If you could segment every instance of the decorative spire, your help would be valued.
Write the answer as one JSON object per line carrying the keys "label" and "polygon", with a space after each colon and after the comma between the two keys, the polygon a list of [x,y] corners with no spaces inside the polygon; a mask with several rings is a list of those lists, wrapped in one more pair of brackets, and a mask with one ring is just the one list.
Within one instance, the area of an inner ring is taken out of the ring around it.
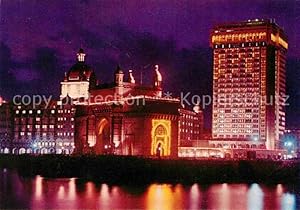
{"label": "decorative spire", "polygon": [[155,65],[155,77],[154,86],[156,87],[160,87],[162,82],[162,76],[160,72],[159,71],[159,66],[157,65]]}
{"label": "decorative spire", "polygon": [[68,77],[67,79],[67,72],[64,72],[64,81],[67,81]]}
{"label": "decorative spire", "polygon": [[77,54],[77,58],[78,62],[84,62],[85,60],[85,55],[87,54],[85,54],[83,49],[81,48],[80,48]]}
{"label": "decorative spire", "polygon": [[129,71],[129,81],[130,83],[135,84],[135,80],[132,72],[134,71],[130,70]]}

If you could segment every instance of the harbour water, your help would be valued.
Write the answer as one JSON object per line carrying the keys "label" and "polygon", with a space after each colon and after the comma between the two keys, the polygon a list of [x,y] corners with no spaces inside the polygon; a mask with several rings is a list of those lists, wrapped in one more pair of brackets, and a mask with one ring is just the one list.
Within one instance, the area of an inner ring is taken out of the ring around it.
{"label": "harbour water", "polygon": [[17,172],[6,169],[0,169],[0,209],[165,209],[231,209],[235,210],[248,209],[280,209],[284,210],[293,209],[299,209],[300,191],[299,186],[287,186],[280,184],[269,186],[258,184],[229,184],[225,183],[221,184],[205,185],[194,184],[189,186],[178,184],[153,184],[145,186],[111,186],[103,183],[99,184],[91,182],[86,182],[73,178],[53,179],[45,178],[38,176],[31,178],[24,178],[19,176]]}

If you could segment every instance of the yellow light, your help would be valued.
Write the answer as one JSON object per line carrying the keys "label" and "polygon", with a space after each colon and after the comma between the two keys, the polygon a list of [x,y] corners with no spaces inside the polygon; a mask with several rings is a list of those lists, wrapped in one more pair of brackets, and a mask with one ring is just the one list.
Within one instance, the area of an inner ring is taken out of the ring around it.
{"label": "yellow light", "polygon": [[264,32],[257,33],[259,32],[255,33],[231,33],[224,35],[213,35],[211,38],[212,43],[227,43],[236,42],[253,41],[260,41],[265,39],[266,35],[266,33]]}
{"label": "yellow light", "polygon": [[99,130],[98,135],[101,135],[103,132],[103,130],[108,123],[108,120],[105,118],[101,119],[101,120],[98,125],[99,125],[98,128],[98,132]]}
{"label": "yellow light", "polygon": [[145,202],[146,209],[162,209],[166,210],[177,209],[183,209],[182,202],[183,204],[183,197],[182,193],[184,188],[180,185],[176,185],[174,191],[172,190],[172,186],[170,185],[165,184],[161,185],[155,184],[151,184],[153,185],[150,185],[145,197],[146,197]]}
{"label": "yellow light", "polygon": [[271,34],[271,40],[276,43],[281,45],[286,49],[288,49],[288,43],[282,39],[282,38],[277,35],[277,36],[273,34]]}
{"label": "yellow light", "polygon": [[168,156],[170,155],[171,145],[171,121],[169,120],[161,120],[153,119],[152,122],[152,126],[151,137],[152,141],[151,148],[151,155],[156,155],[158,149],[161,154],[161,156]]}

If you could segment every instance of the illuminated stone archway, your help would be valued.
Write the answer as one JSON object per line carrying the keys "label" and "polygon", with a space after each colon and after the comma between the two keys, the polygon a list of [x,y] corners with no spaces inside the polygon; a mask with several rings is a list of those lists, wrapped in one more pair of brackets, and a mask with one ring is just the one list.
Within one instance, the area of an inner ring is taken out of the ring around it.
{"label": "illuminated stone archway", "polygon": [[4,153],[5,154],[9,154],[10,152],[11,151],[7,148],[4,148],[3,154]]}
{"label": "illuminated stone archway", "polygon": [[[112,147],[110,139],[110,127],[109,122],[106,118],[102,118],[99,122],[97,127],[96,134],[96,141],[94,144],[94,151],[97,153],[102,153],[100,154],[107,153],[111,153]],[[91,143],[90,146],[92,145]]]}
{"label": "illuminated stone archway", "polygon": [[26,149],[24,148],[20,148],[19,150],[19,154],[25,154],[26,153]]}
{"label": "illuminated stone archway", "polygon": [[169,156],[171,152],[171,136],[170,138],[171,132],[171,122],[168,120],[152,120],[152,126],[151,137],[152,141],[151,146],[151,155],[162,156]]}

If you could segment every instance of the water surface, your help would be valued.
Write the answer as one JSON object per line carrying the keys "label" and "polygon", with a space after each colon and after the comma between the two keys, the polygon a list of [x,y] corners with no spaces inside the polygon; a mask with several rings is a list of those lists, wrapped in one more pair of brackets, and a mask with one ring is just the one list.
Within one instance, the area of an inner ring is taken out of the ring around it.
{"label": "water surface", "polygon": [[190,186],[165,184],[153,184],[146,186],[135,187],[129,186],[110,186],[106,184],[96,184],[92,182],[83,182],[75,178],[59,179],[48,179],[38,176],[31,178],[22,178],[16,172],[5,169],[0,169],[0,210],[5,208],[14,209],[26,208],[35,209],[136,209],[230,209],[236,210],[249,209],[281,209],[285,210],[292,209],[300,209],[299,201],[300,197],[299,186],[285,186],[281,184],[269,186],[254,184],[222,184],[204,185],[194,184]]}

